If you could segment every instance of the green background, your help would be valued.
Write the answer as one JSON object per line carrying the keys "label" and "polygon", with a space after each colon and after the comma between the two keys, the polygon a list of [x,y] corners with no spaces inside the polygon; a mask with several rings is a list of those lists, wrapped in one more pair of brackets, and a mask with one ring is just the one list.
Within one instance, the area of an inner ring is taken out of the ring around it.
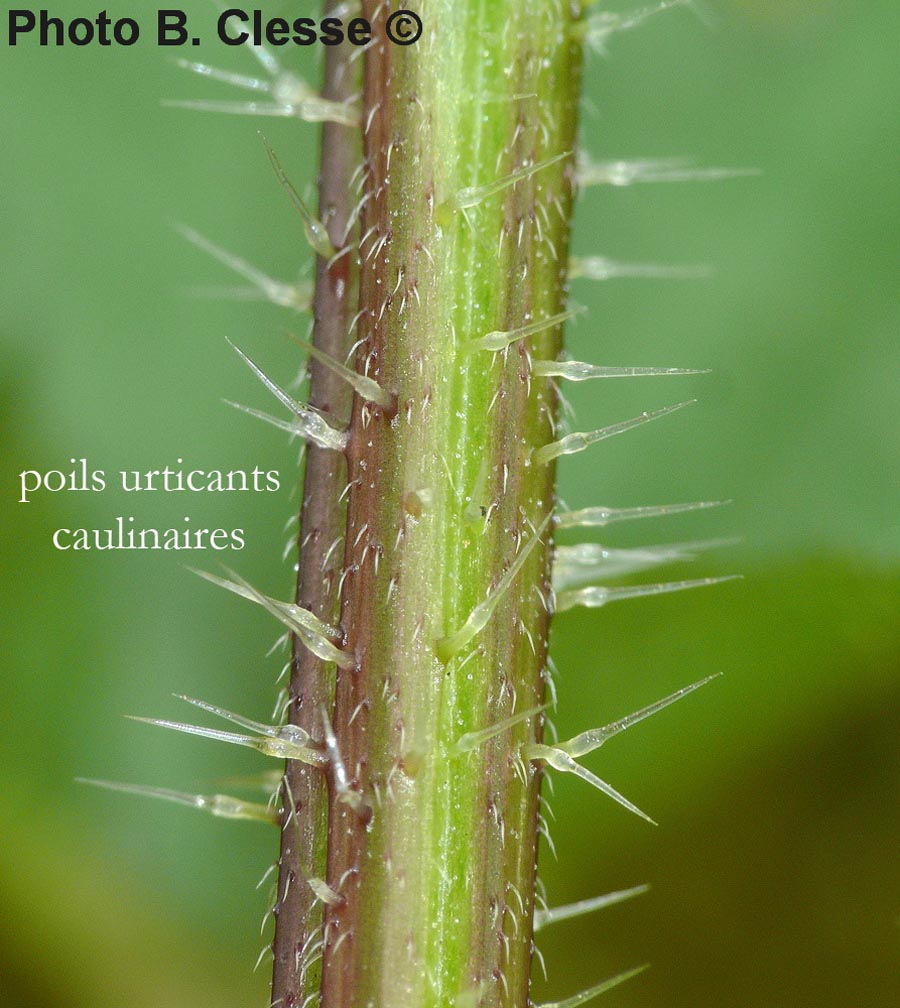
{"label": "green background", "polygon": [[[597,158],[690,156],[699,165],[760,168],[759,178],[586,191],[578,203],[574,249],[621,260],[711,265],[708,280],[576,282],[573,298],[591,309],[570,333],[573,356],[602,363],[712,368],[710,376],[582,385],[570,395],[582,428],[598,426],[696,395],[694,408],[561,463],[561,496],[573,507],[731,498],[729,508],[609,529],[599,540],[617,545],[739,535],[738,544],[662,573],[665,578],[743,572],[743,582],[558,617],[554,633],[561,737],[606,722],[714,671],[723,678],[588,758],[587,764],[661,822],[653,829],[573,779],[555,780],[551,831],[559,860],[542,851],[542,873],[551,905],[649,881],[653,889],[635,901],[540,934],[550,980],[536,979],[536,999],[555,999],[646,960],[651,971],[605,997],[606,1005],[753,1008],[900,1004],[898,580],[898,138],[900,9],[894,0],[720,0],[705,24],[681,9],[659,16],[588,59],[582,144]],[[288,596],[292,560],[281,561],[284,523],[295,507],[295,445],[221,404],[223,396],[267,408],[261,391],[224,341],[232,338],[286,382],[299,366],[285,330],[307,325],[266,304],[210,297],[233,279],[171,229],[183,221],[281,278],[309,261],[297,221],[272,175],[257,131],[262,128],[299,184],[314,179],[316,130],[295,122],[203,115],[160,106],[162,98],[234,96],[229,89],[187,74],[149,40],[132,49],[41,49],[31,43],[0,50],[0,214],[0,394],[3,414],[2,579],[4,726],[0,738],[0,1005],[35,1008],[198,1008],[264,1005],[267,967],[252,974],[268,895],[253,888],[277,850],[269,829],[76,786],[74,776],[104,777],[211,792],[261,764],[248,755],[125,721],[123,713],[183,717],[173,692],[186,692],[265,720],[282,660],[265,654],[276,633],[265,615],[189,575],[184,564],[212,567],[222,558],[272,595]],[[22,469],[60,469],[80,457],[108,472],[162,467],[280,469],[285,485],[279,494],[43,493],[17,503]],[[57,553],[49,542],[56,527],[107,527],[117,514],[153,527],[184,523],[245,529],[248,547],[240,554]],[[211,42],[188,55],[252,74],[250,54]],[[284,56],[315,81],[315,56],[302,50]],[[51,11],[66,17],[95,12],[66,0]],[[188,4],[199,24],[213,25],[210,4]]]}

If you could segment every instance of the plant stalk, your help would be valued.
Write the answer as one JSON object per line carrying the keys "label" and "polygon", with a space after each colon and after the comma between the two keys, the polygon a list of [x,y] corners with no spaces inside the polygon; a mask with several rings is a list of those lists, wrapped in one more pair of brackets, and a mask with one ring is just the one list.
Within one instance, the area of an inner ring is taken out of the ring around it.
{"label": "plant stalk", "polygon": [[[362,100],[364,191],[357,252],[317,268],[315,345],[341,360],[357,340],[356,370],[379,383],[391,405],[349,398],[333,376],[312,365],[312,403],[351,418],[346,456],[309,447],[301,524],[298,600],[327,622],[340,622],[348,668],[326,666],[295,642],[289,718],[325,745],[328,770],[288,761],[283,796],[286,808],[278,888],[273,1005],[293,1006],[318,997],[323,1008],[526,1007],[528,999],[539,809],[540,767],[520,755],[523,746],[541,741],[549,625],[554,464],[537,461],[534,452],[555,438],[557,401],[553,380],[533,373],[532,360],[555,360],[561,348],[580,58],[572,6],[550,0],[419,0],[423,37],[407,48],[384,41],[385,5],[364,0],[363,11],[379,39],[365,51]],[[326,126],[319,199],[336,248],[350,203],[349,126]],[[317,905],[310,875],[325,881],[333,898]],[[326,88],[337,89],[339,55],[329,53]],[[358,308],[344,273],[360,261]],[[322,963],[310,966],[301,951],[317,945],[321,921]],[[344,552],[330,548],[343,535]]]}

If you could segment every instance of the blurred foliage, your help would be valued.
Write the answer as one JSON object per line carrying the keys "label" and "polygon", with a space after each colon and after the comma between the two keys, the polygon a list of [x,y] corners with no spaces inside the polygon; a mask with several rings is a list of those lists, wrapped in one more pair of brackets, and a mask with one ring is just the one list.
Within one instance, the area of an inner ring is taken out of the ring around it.
{"label": "blurred foliage", "polygon": [[[708,377],[580,386],[570,395],[581,425],[595,426],[696,394],[697,407],[562,463],[561,494],[572,507],[733,498],[731,508],[608,530],[611,545],[740,534],[741,544],[665,574],[677,577],[744,571],[743,583],[559,617],[555,632],[561,736],[612,719],[713,671],[724,677],[590,757],[590,766],[661,821],[653,830],[573,780],[556,780],[552,832],[560,860],[541,854],[551,904],[648,881],[651,893],[589,919],[555,925],[540,937],[550,977],[536,995],[560,996],[644,960],[654,968],[605,1000],[618,1006],[893,1006],[900,1002],[897,742],[900,719],[898,584],[898,140],[900,7],[892,0],[849,6],[830,0],[721,0],[706,25],[677,9],[617,38],[587,65],[583,144],[597,158],[688,155],[700,165],[759,166],[760,178],[585,192],[578,203],[575,250],[625,260],[711,264],[708,281],[575,283],[572,296],[592,309],[570,335],[573,356],[605,363],[712,367]],[[297,181],[314,179],[315,129],[281,121],[207,116],[161,107],[161,97],[229,97],[227,90],[185,73],[149,41],[132,49],[5,47],[0,62],[2,257],[0,261],[0,405],[3,415],[3,570],[0,593],[7,717],[0,741],[0,1005],[11,1008],[265,1004],[266,966],[252,974],[267,893],[253,888],[277,850],[264,825],[232,823],[73,784],[79,774],[208,791],[261,765],[250,757],[125,721],[121,714],[184,715],[169,694],[184,691],[263,718],[274,700],[280,657],[265,657],[274,632],[264,615],[190,576],[183,564],[216,565],[212,554],[56,553],[49,542],[55,527],[106,527],[119,514],[162,528],[183,522],[245,528],[248,548],[224,559],[273,594],[290,591],[290,558],[281,564],[284,522],[295,507],[295,447],[221,404],[221,397],[265,404],[224,340],[231,337],[287,381],[299,367],[283,313],[266,305],[199,296],[232,280],[168,226],[182,220],[277,276],[290,277],[309,256],[256,132],[262,128]],[[16,503],[21,469],[57,469],[80,457],[107,471],[171,466],[280,469],[285,485],[279,494],[38,494],[29,505]],[[189,55],[253,73],[250,55],[209,42]],[[314,56],[285,54],[314,79]],[[196,0],[186,8],[209,25],[211,7]],[[67,0],[52,13],[86,13]]]}

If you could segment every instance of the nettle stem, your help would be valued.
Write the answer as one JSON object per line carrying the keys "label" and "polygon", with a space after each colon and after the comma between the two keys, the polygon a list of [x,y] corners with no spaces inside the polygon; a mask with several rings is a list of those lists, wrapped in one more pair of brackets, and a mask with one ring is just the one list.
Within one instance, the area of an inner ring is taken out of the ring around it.
{"label": "nettle stem", "polygon": [[[549,621],[554,464],[535,454],[555,438],[555,379],[535,373],[531,359],[556,360],[563,318],[581,42],[573,31],[574,6],[561,2],[421,0],[415,7],[425,26],[421,40],[407,48],[384,42],[385,4],[363,0],[377,39],[363,57],[361,131],[340,123],[325,125],[319,211],[338,253],[354,233],[351,207],[360,204],[358,243],[329,262],[318,259],[313,345],[378,384],[354,393],[334,371],[312,361],[310,403],[349,425],[346,452],[309,446],[301,521],[298,603],[338,628],[345,662],[327,664],[295,640],[289,721],[305,729],[328,758],[321,766],[288,760],[282,793],[285,809],[277,896],[273,1006],[321,1003],[326,1008],[431,1008],[528,1005],[541,764],[524,757],[525,747],[540,745]],[[355,67],[342,49],[328,50],[324,98],[342,101],[352,92]],[[360,131],[363,149],[362,194],[352,187]]]}

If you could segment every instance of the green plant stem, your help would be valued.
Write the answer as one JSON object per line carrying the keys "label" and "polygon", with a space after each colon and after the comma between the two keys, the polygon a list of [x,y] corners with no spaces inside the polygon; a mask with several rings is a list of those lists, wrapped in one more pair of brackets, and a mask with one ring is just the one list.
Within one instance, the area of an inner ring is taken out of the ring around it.
{"label": "green plant stem", "polygon": [[[376,380],[392,399],[388,408],[354,397],[347,457],[347,508],[339,619],[353,667],[337,670],[332,714],[336,743],[329,754],[327,839],[321,829],[322,771],[293,765],[287,772],[308,857],[317,864],[327,840],[323,877],[337,896],[324,911],[321,1004],[326,1008],[433,1008],[528,1005],[541,770],[520,757],[521,746],[540,741],[551,596],[549,577],[554,467],[535,463],[534,452],[555,437],[556,394],[552,380],[532,374],[531,358],[554,359],[560,350],[560,322],[534,327],[563,311],[580,59],[571,6],[557,1],[420,0],[423,37],[407,49],[379,42],[366,51],[362,111],[366,200],[362,208],[357,371]],[[308,583],[343,518],[311,504],[335,492],[339,463],[314,480],[311,448],[301,538],[301,599],[328,621],[333,596]],[[276,979],[290,973],[289,954],[311,934],[309,891],[288,911],[280,880],[273,1003],[298,1004],[310,988]],[[320,663],[297,652],[292,717],[321,739],[313,705],[328,695]],[[383,38],[384,7],[365,0],[362,11]],[[510,333],[508,345],[496,352],[478,344],[489,333]],[[282,847],[281,874],[295,872]],[[493,738],[478,735],[512,718]]]}

